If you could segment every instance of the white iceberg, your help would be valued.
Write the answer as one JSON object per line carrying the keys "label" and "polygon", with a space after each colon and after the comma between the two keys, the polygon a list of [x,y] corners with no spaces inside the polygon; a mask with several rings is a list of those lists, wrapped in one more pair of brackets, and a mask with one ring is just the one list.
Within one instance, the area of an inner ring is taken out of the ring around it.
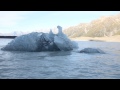
{"label": "white iceberg", "polygon": [[58,30],[59,30],[58,33],[54,38],[54,42],[60,50],[64,51],[65,50],[73,50],[73,48],[71,40],[67,38],[67,37],[64,33],[63,35],[62,28],[61,26],[57,26]]}
{"label": "white iceberg", "polygon": [[58,34],[53,34],[52,30],[51,29],[49,33],[38,32],[40,33],[36,32],[34,32],[24,35],[22,35],[17,37],[9,43],[4,47],[3,46],[2,50],[17,51],[61,51],[59,50],[64,51],[73,50],[74,48],[78,48],[78,46],[76,42],[75,41],[71,41],[62,31],[62,27],[61,26],[57,26],[58,30]]}
{"label": "white iceberg", "polygon": [[16,38],[9,43],[4,47],[3,46],[3,50],[9,50],[12,51],[10,50],[15,51],[33,51],[37,49],[37,42],[39,38],[37,37],[39,37],[43,34],[41,33],[34,32],[29,34],[28,34],[16,37]]}

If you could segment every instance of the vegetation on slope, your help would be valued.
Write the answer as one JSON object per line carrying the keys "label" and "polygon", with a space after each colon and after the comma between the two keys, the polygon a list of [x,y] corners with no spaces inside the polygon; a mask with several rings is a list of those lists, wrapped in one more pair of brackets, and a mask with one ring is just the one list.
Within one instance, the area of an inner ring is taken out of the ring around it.
{"label": "vegetation on slope", "polygon": [[92,21],[89,23],[82,23],[76,26],[73,26],[68,28],[63,31],[67,36],[72,38],[77,37],[85,36],[88,37],[103,37],[116,35],[120,35],[120,14],[112,16],[100,17],[99,19]]}

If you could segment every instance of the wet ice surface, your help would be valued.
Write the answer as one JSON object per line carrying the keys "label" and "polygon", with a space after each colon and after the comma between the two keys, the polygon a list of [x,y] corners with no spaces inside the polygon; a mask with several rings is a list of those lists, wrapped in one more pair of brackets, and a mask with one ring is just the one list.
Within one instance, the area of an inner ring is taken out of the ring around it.
{"label": "wet ice surface", "polygon": [[[69,51],[65,51],[45,52],[30,52],[10,51],[4,51],[0,50],[0,78],[2,79],[7,78],[14,79],[18,78],[16,79],[94,79],[109,78],[116,79],[120,78],[120,46],[119,48],[120,43],[106,42],[82,41],[77,43],[79,44],[79,50]],[[99,48],[105,52],[107,54],[101,54],[97,53],[95,54],[77,53],[77,51],[81,50],[88,47],[91,48]],[[0,39],[0,48],[1,48],[11,41],[11,39]]]}

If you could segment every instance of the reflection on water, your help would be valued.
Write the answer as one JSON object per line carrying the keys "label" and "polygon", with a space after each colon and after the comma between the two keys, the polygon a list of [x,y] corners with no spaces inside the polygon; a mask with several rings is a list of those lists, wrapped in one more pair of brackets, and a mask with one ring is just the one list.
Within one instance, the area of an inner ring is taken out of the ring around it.
{"label": "reflection on water", "polygon": [[[90,78],[94,79],[95,78],[120,78],[120,46],[119,48],[120,43],[104,42],[97,42],[91,41],[93,42],[87,41],[80,41],[82,42],[78,42],[79,46],[79,49],[74,51],[70,51],[62,52],[64,51],[48,52],[30,52],[10,51],[4,51],[0,50],[0,77],[1,79],[6,78],[19,78],[19,79],[23,78],[44,79],[51,78],[60,79],[73,78],[77,79],[78,78],[83,79]],[[107,53],[105,54],[92,54],[78,53],[78,51],[88,47],[95,48],[99,48],[105,52]],[[10,39],[0,39],[0,48],[1,48],[9,42],[10,42]]]}
{"label": "reflection on water", "polygon": [[53,52],[48,55],[51,56],[64,56],[71,55],[71,51],[64,51],[66,52],[62,51],[56,51],[58,52]]}

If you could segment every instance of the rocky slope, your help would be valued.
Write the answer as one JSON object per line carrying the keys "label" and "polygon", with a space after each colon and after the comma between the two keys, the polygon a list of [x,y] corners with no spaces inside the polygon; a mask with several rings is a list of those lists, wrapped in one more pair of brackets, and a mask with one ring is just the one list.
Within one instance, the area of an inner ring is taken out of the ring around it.
{"label": "rocky slope", "polygon": [[67,36],[71,38],[84,36],[89,37],[103,37],[116,35],[120,35],[120,14],[116,14],[118,15],[110,16],[104,16],[92,21],[89,23],[80,23],[79,25],[70,27],[66,29],[63,31]]}

